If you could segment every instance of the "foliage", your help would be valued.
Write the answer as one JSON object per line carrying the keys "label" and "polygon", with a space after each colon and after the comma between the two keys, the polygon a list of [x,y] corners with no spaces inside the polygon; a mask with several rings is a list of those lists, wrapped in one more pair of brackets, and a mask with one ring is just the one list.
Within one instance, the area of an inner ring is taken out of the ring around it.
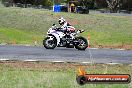
{"label": "foliage", "polygon": [[106,0],[107,3],[109,8],[110,8],[110,12],[115,13],[117,12],[122,4],[121,0]]}
{"label": "foliage", "polygon": [[[98,8],[104,8],[109,7],[111,11],[112,13],[112,11],[115,12],[119,9],[127,9],[125,10],[130,9],[132,8],[132,0],[95,0],[95,4],[96,3]],[[113,11],[114,10],[116,11]]]}
{"label": "foliage", "polygon": [[52,6],[53,4],[52,0],[43,0],[43,3],[41,3],[45,6]]}
{"label": "foliage", "polygon": [[[80,6],[84,6],[90,8],[94,8],[94,6],[95,0],[74,0],[72,1],[77,1],[77,3],[76,4]],[[73,0],[67,0],[67,3],[71,1]]]}
{"label": "foliage", "polygon": [[94,0],[78,0],[79,3],[83,6],[88,6],[86,5],[90,4],[94,2]]}
{"label": "foliage", "polygon": [[27,4],[38,5],[51,6],[53,5],[53,0],[2,0],[3,2],[16,3]]}

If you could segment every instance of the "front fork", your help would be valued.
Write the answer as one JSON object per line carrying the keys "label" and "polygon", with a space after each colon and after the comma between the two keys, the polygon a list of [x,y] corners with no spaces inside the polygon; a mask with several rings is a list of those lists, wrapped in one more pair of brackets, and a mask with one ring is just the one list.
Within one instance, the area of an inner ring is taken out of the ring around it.
{"label": "front fork", "polygon": [[53,36],[45,36],[47,37],[51,40],[55,39],[54,38]]}

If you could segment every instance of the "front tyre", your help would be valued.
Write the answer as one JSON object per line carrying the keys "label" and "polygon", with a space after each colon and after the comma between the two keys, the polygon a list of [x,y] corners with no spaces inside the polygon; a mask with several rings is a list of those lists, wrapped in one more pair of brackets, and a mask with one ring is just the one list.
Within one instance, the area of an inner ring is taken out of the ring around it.
{"label": "front tyre", "polygon": [[57,42],[56,38],[51,36],[52,37],[47,37],[43,40],[43,44],[46,49],[53,49],[57,46]]}
{"label": "front tyre", "polygon": [[77,37],[76,40],[78,43],[79,44],[75,45],[75,48],[79,50],[85,50],[87,48],[88,44],[87,39],[86,39],[83,37]]}

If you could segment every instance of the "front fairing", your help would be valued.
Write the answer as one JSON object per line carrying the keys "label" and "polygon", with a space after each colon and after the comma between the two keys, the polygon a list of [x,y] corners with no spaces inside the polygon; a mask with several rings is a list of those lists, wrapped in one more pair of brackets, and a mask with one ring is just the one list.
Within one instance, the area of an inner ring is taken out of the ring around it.
{"label": "front fairing", "polygon": [[51,28],[50,28],[47,33],[47,34],[51,34],[55,32],[56,32],[56,30]]}
{"label": "front fairing", "polygon": [[47,33],[49,36],[49,34],[53,34],[58,35],[61,39],[62,37],[62,36],[66,35],[64,33],[60,31],[56,31],[55,29],[51,28],[50,28]]}

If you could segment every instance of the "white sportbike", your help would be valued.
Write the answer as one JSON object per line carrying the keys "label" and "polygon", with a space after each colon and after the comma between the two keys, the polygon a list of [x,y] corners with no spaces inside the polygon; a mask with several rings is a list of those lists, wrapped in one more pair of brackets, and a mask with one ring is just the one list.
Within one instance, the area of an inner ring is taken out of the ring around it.
{"label": "white sportbike", "polygon": [[87,48],[88,44],[87,39],[81,36],[79,36],[77,35],[81,33],[85,31],[83,30],[77,30],[76,32],[72,33],[67,33],[69,32],[64,33],[64,31],[60,30],[59,31],[55,24],[53,24],[51,28],[48,29],[50,30],[48,30],[46,38],[43,40],[43,44],[46,49],[54,49],[56,47],[63,47],[70,48],[74,48],[74,47],[79,50],[85,50]]}

